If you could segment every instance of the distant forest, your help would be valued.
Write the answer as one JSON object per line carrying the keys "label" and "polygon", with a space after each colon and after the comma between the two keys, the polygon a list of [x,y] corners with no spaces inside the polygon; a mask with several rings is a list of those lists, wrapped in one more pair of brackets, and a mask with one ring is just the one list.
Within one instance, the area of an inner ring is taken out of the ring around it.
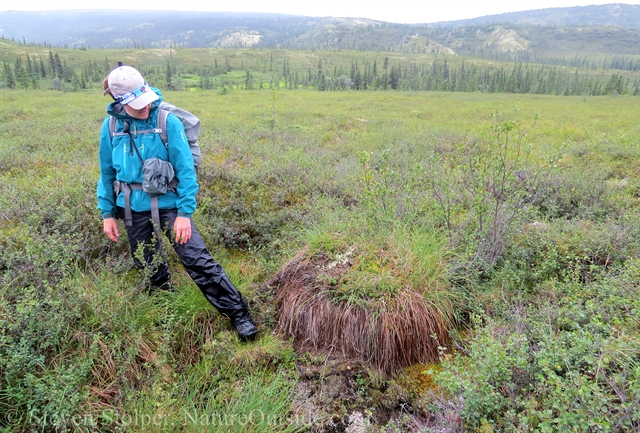
{"label": "distant forest", "polygon": [[[353,61],[350,67],[337,66],[329,67],[320,59],[316,67],[304,70],[291,66],[291,61],[285,58],[280,69],[273,70],[273,55],[269,62],[263,62],[261,70],[233,66],[227,55],[219,60],[215,58],[211,66],[195,67],[168,62],[165,67],[151,66],[140,68],[150,82],[169,90],[182,90],[189,88],[224,91],[234,89],[314,89],[320,91],[382,91],[393,90],[506,93],[517,93],[571,95],[640,94],[640,83],[615,71],[605,80],[586,73],[595,64],[586,60],[575,59],[567,60],[575,63],[575,72],[570,74],[553,65],[533,65],[523,62],[517,62],[499,67],[480,68],[473,62],[463,61],[459,67],[450,66],[446,56],[437,56],[429,63],[408,62],[408,64],[392,63],[387,56],[380,64],[376,61]],[[13,63],[4,60],[0,87],[7,88],[39,89],[48,88],[57,90],[76,91],[90,88],[93,84],[100,83],[112,66],[106,58],[103,64],[89,61],[80,67],[72,68],[50,49],[47,57],[17,57]],[[606,64],[611,68],[638,70],[638,61],[615,58]]]}

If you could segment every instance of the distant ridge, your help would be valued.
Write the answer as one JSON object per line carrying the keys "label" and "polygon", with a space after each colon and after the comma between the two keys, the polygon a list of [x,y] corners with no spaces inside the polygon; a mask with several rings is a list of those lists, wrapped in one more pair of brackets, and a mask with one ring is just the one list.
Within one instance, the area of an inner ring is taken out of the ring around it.
{"label": "distant ridge", "polygon": [[112,48],[244,48],[325,49],[395,51],[474,56],[504,60],[513,55],[522,60],[529,60],[528,55],[561,57],[579,55],[602,54],[639,55],[640,5],[616,4],[563,8],[553,8],[486,16],[473,19],[425,24],[397,24],[359,18],[320,18],[281,14],[212,12],[91,10],[30,12],[0,11],[1,37],[24,43],[58,47],[90,49]]}
{"label": "distant ridge", "polygon": [[503,23],[537,25],[546,25],[565,26],[569,25],[590,26],[609,26],[640,29],[640,5],[632,5],[620,3],[611,3],[613,4],[541,9],[484,16],[470,19],[432,23],[437,26],[447,26],[460,27],[470,25]]}

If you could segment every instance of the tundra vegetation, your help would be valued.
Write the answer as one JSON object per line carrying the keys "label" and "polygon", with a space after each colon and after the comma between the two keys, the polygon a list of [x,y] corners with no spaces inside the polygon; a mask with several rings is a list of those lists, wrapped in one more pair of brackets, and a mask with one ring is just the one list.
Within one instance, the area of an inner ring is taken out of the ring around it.
{"label": "tundra vegetation", "polygon": [[[220,87],[189,92],[170,90],[174,61],[184,90],[198,86],[199,79],[173,57],[147,69],[150,83],[164,89],[164,99],[194,112],[202,121],[199,206],[194,218],[209,248],[246,295],[262,331],[256,343],[240,344],[228,322],[211,309],[167,248],[178,292],[145,294],[142,275],[133,268],[125,238],[115,245],[104,237],[94,198],[97,175],[97,136],[108,100],[100,96],[96,79],[85,80],[86,90],[73,91],[73,81],[46,76],[0,92],[0,381],[0,427],[2,431],[313,432],[354,431],[359,426],[375,432],[539,431],[624,432],[640,430],[640,259],[639,172],[640,106],[632,85],[600,92],[551,92],[423,91],[395,89],[391,91],[320,91],[315,85],[290,87],[282,77],[262,87],[244,67],[221,74],[238,78]],[[105,52],[67,50],[76,77],[90,56],[105,58]],[[316,59],[311,74],[334,69],[329,52],[326,61]],[[251,51],[220,51],[217,62]],[[611,81],[612,71],[606,71],[600,89]]]}

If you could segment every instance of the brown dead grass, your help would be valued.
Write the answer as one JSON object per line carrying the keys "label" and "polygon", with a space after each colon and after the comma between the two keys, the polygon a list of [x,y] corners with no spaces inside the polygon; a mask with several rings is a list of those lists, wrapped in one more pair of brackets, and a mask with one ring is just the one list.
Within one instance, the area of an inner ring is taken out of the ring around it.
{"label": "brown dead grass", "polygon": [[424,295],[408,289],[402,290],[396,295],[371,301],[367,306],[352,305],[332,299],[331,293],[335,288],[324,283],[317,277],[320,272],[326,275],[326,269],[330,267],[334,281],[349,271],[350,263],[332,263],[329,257],[322,252],[308,257],[307,250],[303,250],[289,262],[265,285],[275,292],[279,307],[279,316],[276,331],[293,337],[297,351],[312,351],[325,353],[329,356],[361,361],[383,374],[389,376],[401,369],[419,362],[425,364],[437,362],[439,357],[438,346],[446,346],[449,342],[448,334],[451,318],[444,316]]}
{"label": "brown dead grass", "polygon": [[202,348],[206,343],[215,340],[216,333],[221,329],[217,324],[219,320],[218,314],[213,310],[208,309],[196,313],[193,318],[192,322],[177,331],[177,335],[174,339],[173,355],[179,366],[188,366],[196,364],[200,360]]}
{"label": "brown dead grass", "polygon": [[[91,372],[90,395],[95,398],[94,405],[103,409],[107,407],[112,408],[117,406],[122,398],[122,389],[142,385],[141,382],[147,371],[151,368],[158,368],[163,376],[167,376],[168,367],[160,362],[157,352],[157,344],[156,337],[151,335],[146,338],[136,338],[126,334],[119,347],[112,347],[101,339],[97,340],[98,351],[94,359],[94,363]],[[89,332],[77,332],[75,337],[84,352],[90,353],[93,338]],[[126,347],[136,348],[135,357],[127,360],[123,363],[119,352]]]}

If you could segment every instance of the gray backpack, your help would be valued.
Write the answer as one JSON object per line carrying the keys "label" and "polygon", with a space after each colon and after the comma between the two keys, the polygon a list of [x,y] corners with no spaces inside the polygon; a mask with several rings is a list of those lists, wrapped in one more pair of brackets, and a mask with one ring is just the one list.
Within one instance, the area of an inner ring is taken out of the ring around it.
{"label": "gray backpack", "polygon": [[[201,152],[197,141],[200,131],[200,121],[197,116],[187,111],[166,102],[162,102],[159,106],[157,121],[157,127],[155,131],[159,134],[164,145],[168,148],[168,138],[166,130],[166,121],[168,113],[176,115],[183,124],[194,162],[194,165],[197,170],[201,160]],[[128,135],[123,132],[115,132],[117,121],[115,117],[111,116],[109,123],[109,129],[112,138],[118,135]]]}

